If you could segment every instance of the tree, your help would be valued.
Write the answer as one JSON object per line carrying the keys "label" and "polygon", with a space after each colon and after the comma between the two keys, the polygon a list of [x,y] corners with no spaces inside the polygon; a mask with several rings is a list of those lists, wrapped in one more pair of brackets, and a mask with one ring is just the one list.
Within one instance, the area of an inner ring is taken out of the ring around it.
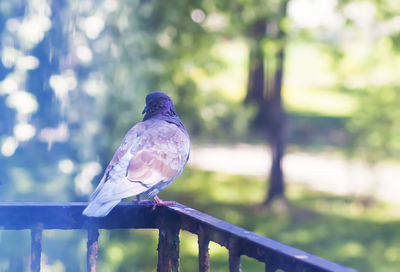
{"label": "tree", "polygon": [[[272,162],[269,180],[270,184],[264,204],[269,204],[273,199],[285,197],[285,190],[282,167],[282,162],[286,141],[286,120],[285,113],[282,102],[282,89],[284,68],[286,41],[286,13],[288,1],[284,0],[276,3],[264,3],[268,10],[258,12],[254,17],[247,22],[244,33],[249,47],[249,62],[247,94],[244,103],[257,105],[257,112],[254,121],[254,127],[260,129],[268,134],[268,141],[271,148]],[[238,8],[242,12],[246,12],[247,7]],[[256,3],[252,3],[249,7],[254,7]]]}

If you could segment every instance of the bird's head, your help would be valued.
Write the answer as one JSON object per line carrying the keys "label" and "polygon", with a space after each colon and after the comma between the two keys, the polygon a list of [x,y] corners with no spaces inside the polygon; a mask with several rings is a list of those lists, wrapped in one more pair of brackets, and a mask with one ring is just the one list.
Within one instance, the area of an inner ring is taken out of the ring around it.
{"label": "bird's head", "polygon": [[146,114],[145,115],[143,120],[146,120],[158,114],[165,115],[175,116],[176,114],[172,101],[168,95],[164,93],[159,91],[149,93],[146,97],[146,105],[144,109],[143,110],[142,114]]}

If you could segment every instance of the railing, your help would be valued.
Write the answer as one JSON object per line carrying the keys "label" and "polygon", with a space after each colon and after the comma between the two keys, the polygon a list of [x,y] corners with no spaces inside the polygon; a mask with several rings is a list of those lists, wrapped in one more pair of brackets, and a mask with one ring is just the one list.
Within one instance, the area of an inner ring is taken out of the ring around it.
{"label": "railing", "polygon": [[213,241],[229,249],[229,271],[241,271],[240,264],[241,255],[246,255],[259,261],[265,263],[265,271],[270,272],[279,269],[286,271],[327,271],[354,272],[355,270],[326,260],[268,238],[261,236],[178,203],[168,207],[158,207],[153,212],[151,204],[144,204],[122,203],[115,207],[109,215],[103,218],[87,218],[81,214],[87,203],[0,203],[0,229],[11,230],[31,229],[31,258],[30,266],[32,272],[40,271],[41,247],[42,231],[48,229],[88,229],[87,254],[87,271],[95,272],[97,257],[99,229],[111,229],[144,228],[159,229],[158,254],[158,260],[157,271],[179,271],[179,233],[181,229],[198,235],[199,265],[198,270],[202,272],[210,270],[208,242]]}

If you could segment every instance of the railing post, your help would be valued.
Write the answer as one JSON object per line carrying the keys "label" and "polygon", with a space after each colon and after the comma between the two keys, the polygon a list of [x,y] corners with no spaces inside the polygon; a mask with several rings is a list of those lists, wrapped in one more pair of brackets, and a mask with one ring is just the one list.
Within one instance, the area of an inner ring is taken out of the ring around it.
{"label": "railing post", "polygon": [[201,225],[199,228],[198,239],[199,254],[198,258],[199,262],[199,272],[209,272],[210,270],[209,255],[209,243],[210,241],[207,234],[206,234],[204,229]]}
{"label": "railing post", "polygon": [[179,226],[172,224],[162,224],[159,229],[158,254],[158,259],[157,272],[176,272],[180,271],[179,268],[180,263],[179,252]]}
{"label": "railing post", "polygon": [[240,272],[242,271],[241,268],[240,253],[238,241],[234,238],[232,236],[229,240],[229,272]]}
{"label": "railing post", "polygon": [[41,246],[42,234],[42,229],[38,228],[34,228],[32,229],[31,230],[31,249],[30,264],[30,268],[31,272],[40,272],[41,254],[42,244]]}
{"label": "railing post", "polygon": [[95,272],[97,271],[97,267],[98,247],[98,240],[99,232],[97,228],[89,228],[88,231],[87,252],[87,271],[90,272]]}
{"label": "railing post", "polygon": [[265,272],[274,272],[279,269],[278,268],[278,267],[275,261],[270,258],[267,258],[265,264]]}
{"label": "railing post", "polygon": [[270,264],[265,264],[265,272],[276,272],[276,271],[278,268],[274,266],[268,265]]}

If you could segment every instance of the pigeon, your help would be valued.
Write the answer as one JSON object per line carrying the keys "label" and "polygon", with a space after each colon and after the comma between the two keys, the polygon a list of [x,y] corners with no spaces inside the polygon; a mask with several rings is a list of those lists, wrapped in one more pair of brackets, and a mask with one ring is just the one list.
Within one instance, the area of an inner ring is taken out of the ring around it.
{"label": "pigeon", "polygon": [[162,200],[156,195],[167,187],[177,178],[184,168],[189,158],[190,152],[190,139],[187,131],[176,112],[172,101],[167,94],[158,91],[149,93],[146,97],[146,106],[141,114],[145,114],[143,120],[132,127],[126,134],[122,143],[115,153],[104,174],[99,184],[90,197],[90,201],[82,214],[91,217],[102,217],[107,215],[122,199],[135,196],[140,203],[140,197],[147,198],[153,197],[156,203],[153,207],[170,205],[175,202]]}

